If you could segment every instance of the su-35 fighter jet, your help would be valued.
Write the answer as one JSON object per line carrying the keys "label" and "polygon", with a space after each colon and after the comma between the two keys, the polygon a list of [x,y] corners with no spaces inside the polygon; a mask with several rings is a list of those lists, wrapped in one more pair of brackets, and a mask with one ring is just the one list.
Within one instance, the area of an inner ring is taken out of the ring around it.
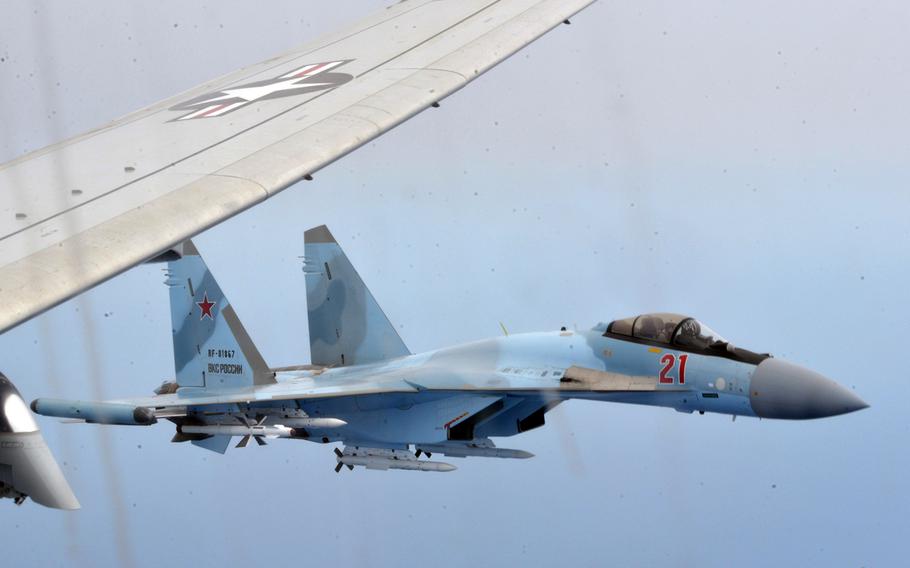
{"label": "su-35 fighter jet", "polygon": [[166,418],[177,426],[173,442],[187,441],[215,452],[225,452],[233,437],[241,437],[236,447],[244,447],[252,440],[264,446],[267,438],[291,438],[325,443],[342,442],[343,449],[335,448],[336,467],[448,471],[456,467],[421,456],[529,458],[529,452],[496,447],[490,438],[510,436],[544,425],[547,411],[572,398],[668,407],[684,412],[710,412],[767,418],[804,419],[835,416],[867,407],[856,394],[819,374],[776,358],[736,347],[694,318],[664,312],[623,319],[582,332],[562,331],[510,335],[419,354],[411,354],[327,228],[323,225],[305,233],[305,267],[312,365],[271,369],[264,361],[193,244],[187,241],[173,256],[168,268],[177,382],[162,383],[154,397],[102,402],[37,399],[30,406],[39,414],[106,424],[149,425]]}

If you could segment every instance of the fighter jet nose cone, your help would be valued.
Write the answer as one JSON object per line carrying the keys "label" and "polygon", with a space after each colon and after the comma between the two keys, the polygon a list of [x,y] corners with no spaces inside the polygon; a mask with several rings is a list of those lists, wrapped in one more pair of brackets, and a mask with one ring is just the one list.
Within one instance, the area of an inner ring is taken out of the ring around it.
{"label": "fighter jet nose cone", "polygon": [[771,358],[761,362],[753,374],[751,384],[750,399],[753,410],[757,416],[765,418],[792,419],[813,419],[844,414],[867,408],[868,404],[851,391],[839,384],[815,372],[782,360]]}

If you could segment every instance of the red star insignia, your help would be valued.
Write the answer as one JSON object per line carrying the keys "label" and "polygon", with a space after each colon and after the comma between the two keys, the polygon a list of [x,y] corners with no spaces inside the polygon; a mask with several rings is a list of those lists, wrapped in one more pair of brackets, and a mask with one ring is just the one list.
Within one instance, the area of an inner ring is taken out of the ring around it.
{"label": "red star insignia", "polygon": [[212,310],[216,303],[210,301],[207,296],[207,292],[205,292],[203,300],[201,302],[197,302],[197,306],[200,308],[201,312],[200,320],[204,319],[205,317],[209,317],[210,319],[214,319]]}

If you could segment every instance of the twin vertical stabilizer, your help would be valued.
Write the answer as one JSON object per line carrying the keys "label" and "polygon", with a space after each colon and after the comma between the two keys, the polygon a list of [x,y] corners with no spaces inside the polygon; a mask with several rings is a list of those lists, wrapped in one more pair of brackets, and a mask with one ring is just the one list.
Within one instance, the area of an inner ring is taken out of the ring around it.
{"label": "twin vertical stabilizer", "polygon": [[327,227],[323,225],[305,232],[305,268],[311,359],[314,365],[342,366],[374,362],[409,355],[409,351]]}
{"label": "twin vertical stabilizer", "polygon": [[[168,278],[175,359],[176,382],[179,387],[234,388],[275,383],[274,374],[265,363],[192,241],[186,241],[176,252],[179,258],[168,262]],[[314,365],[342,366],[375,362],[411,354],[328,229],[321,226],[305,232],[306,282],[311,358]]]}
{"label": "twin vertical stabilizer", "polygon": [[274,383],[274,377],[191,240],[186,241],[178,252],[181,258],[168,262],[168,279],[175,360],[176,382],[181,387],[231,388]]}

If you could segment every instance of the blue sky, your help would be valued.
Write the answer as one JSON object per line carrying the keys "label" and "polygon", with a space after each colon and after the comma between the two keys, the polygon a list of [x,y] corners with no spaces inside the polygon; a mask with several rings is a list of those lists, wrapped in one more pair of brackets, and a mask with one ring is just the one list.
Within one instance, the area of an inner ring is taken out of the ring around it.
{"label": "blue sky", "polygon": [[[168,427],[120,429],[39,421],[84,508],[74,515],[4,502],[2,542],[11,565],[141,566],[288,561],[381,566],[430,562],[440,566],[570,562],[580,565],[895,565],[907,536],[908,425],[905,338],[910,337],[908,149],[906,5],[837,1],[740,6],[723,2],[598,4],[441,104],[319,173],[308,182],[199,236],[196,241],[264,356],[273,366],[308,362],[304,282],[300,267],[303,229],[327,223],[413,352],[499,334],[499,320],[513,333],[593,324],[646,311],[672,310],[695,315],[736,344],[806,365],[855,389],[872,407],[850,416],[800,423],[681,414],[666,410],[572,401],[548,415],[549,426],[499,443],[536,453],[532,461],[466,460],[450,475],[358,471],[336,476],[328,448],[285,440],[220,456],[170,440]],[[86,129],[243,64],[260,60],[382,5],[376,1],[323,6],[286,2],[268,9],[230,1],[213,5],[100,3],[3,6],[0,21],[0,157],[3,161]],[[159,265],[135,269],[0,337],[0,362],[25,396],[110,397],[146,394],[174,372],[167,295]]]}

